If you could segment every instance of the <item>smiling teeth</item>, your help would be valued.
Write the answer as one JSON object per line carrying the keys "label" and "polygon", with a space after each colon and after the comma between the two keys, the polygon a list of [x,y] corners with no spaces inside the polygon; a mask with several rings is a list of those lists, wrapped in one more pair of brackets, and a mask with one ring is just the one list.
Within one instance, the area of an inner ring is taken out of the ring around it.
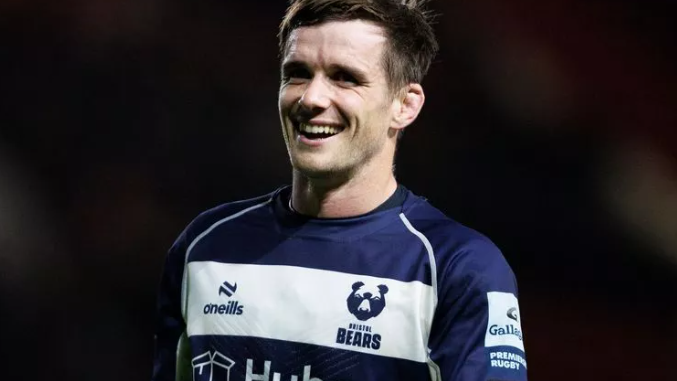
{"label": "smiling teeth", "polygon": [[299,128],[302,132],[314,134],[331,134],[333,135],[339,133],[341,130],[338,128],[330,126],[320,126],[312,125],[304,123],[301,123]]}

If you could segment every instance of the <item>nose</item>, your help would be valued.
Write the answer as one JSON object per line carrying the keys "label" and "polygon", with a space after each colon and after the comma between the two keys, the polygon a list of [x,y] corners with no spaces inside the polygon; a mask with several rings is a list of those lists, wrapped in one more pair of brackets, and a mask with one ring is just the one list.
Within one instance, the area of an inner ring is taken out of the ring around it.
{"label": "nose", "polygon": [[315,76],[308,84],[299,101],[301,108],[307,111],[314,112],[328,108],[330,105],[330,90],[323,78]]}

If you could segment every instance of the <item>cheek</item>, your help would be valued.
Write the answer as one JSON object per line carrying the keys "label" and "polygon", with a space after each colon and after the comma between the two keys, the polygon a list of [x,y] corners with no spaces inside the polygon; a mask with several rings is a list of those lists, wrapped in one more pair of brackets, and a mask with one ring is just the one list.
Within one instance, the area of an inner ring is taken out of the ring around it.
{"label": "cheek", "polygon": [[283,87],[279,90],[278,99],[278,106],[280,111],[285,111],[290,109],[297,102],[300,97],[297,93],[299,93],[299,89],[291,88],[288,86]]}
{"label": "cheek", "polygon": [[358,124],[365,124],[370,125],[382,118],[385,113],[382,105],[369,99],[364,99],[358,96],[352,96],[350,97],[344,97],[336,104],[340,112],[351,119],[355,119]]}
{"label": "cheek", "polygon": [[385,117],[390,113],[391,109],[391,105],[385,103],[383,99],[380,99],[374,96],[373,98],[365,100],[361,106],[361,108],[363,111],[363,117],[375,123],[385,123]]}

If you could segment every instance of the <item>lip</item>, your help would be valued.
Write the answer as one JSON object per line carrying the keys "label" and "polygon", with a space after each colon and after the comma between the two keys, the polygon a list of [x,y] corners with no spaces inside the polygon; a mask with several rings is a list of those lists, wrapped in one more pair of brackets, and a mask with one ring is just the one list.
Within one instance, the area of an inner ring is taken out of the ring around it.
{"label": "lip", "polygon": [[301,134],[299,130],[296,127],[294,130],[295,138],[296,142],[302,144],[306,146],[315,147],[320,147],[324,145],[329,143],[342,133],[340,133],[326,138],[316,139],[310,139]]}
{"label": "lip", "polygon": [[309,139],[304,136],[298,132],[296,132],[296,141],[304,145],[312,147],[319,147],[329,143],[331,140],[335,138],[338,134],[327,138],[315,139]]}

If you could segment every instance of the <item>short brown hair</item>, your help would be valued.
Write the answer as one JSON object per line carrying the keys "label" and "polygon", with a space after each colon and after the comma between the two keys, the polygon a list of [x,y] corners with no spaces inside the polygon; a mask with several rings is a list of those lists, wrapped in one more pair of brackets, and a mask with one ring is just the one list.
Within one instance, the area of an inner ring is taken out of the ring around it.
{"label": "short brown hair", "polygon": [[286,52],[289,35],[298,27],[315,25],[330,21],[348,21],[357,19],[374,22],[385,30],[388,43],[384,52],[383,63],[391,90],[395,91],[409,83],[421,83],[428,70],[431,63],[439,48],[431,23],[431,13],[424,9],[425,0],[292,0],[280,26],[279,35],[280,54],[282,58]]}

